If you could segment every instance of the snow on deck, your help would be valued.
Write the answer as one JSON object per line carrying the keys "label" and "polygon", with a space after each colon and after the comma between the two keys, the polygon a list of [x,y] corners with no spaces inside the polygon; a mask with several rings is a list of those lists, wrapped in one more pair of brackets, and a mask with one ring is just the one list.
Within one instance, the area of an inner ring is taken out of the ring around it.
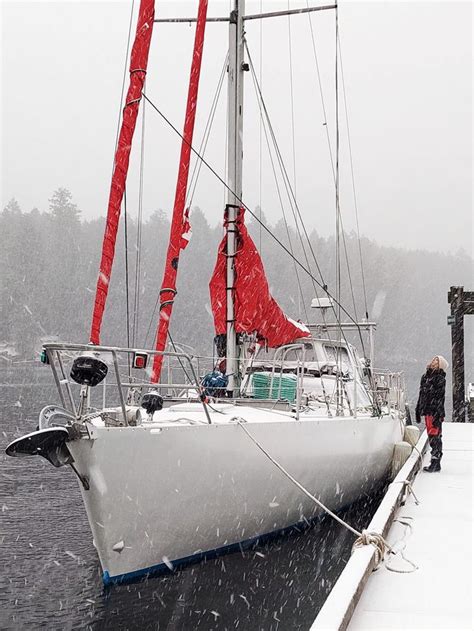
{"label": "snow on deck", "polygon": [[[393,547],[405,537],[406,547],[402,553],[420,568],[413,573],[395,573],[383,566],[371,574],[348,627],[352,631],[363,629],[402,629],[406,631],[422,629],[473,629],[473,458],[474,424],[445,423],[443,427],[443,441],[444,453],[441,473],[418,472],[412,488],[420,502],[418,506],[410,493],[405,505],[398,510],[397,519],[412,517],[412,533],[395,520],[386,539]],[[398,555],[389,560],[390,567],[408,571],[411,567]],[[430,459],[428,450],[424,464],[428,464]]]}

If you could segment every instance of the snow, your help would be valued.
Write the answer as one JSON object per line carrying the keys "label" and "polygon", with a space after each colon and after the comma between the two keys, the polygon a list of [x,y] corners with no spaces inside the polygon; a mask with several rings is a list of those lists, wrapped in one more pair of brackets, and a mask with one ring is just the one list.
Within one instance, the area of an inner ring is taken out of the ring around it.
{"label": "snow", "polygon": [[169,570],[173,570],[174,568],[173,564],[167,556],[163,556],[162,559],[163,563],[167,566]]}
{"label": "snow", "polygon": [[[473,629],[472,594],[473,583],[472,568],[473,536],[472,512],[474,424],[445,423],[443,429],[443,443],[444,453],[441,473],[419,472],[413,483],[413,489],[419,502],[418,506],[413,495],[409,494],[405,504],[398,509],[396,519],[411,523],[411,529],[395,520],[387,536],[388,543],[398,549],[403,548],[404,559],[400,554],[393,556],[375,572],[371,574],[347,628],[353,631],[363,629]],[[364,546],[353,555],[327,601],[328,606],[332,595],[338,594],[336,608],[326,607],[324,624],[330,624],[342,611],[346,611],[357,589],[365,568],[373,553],[369,546]],[[320,613],[312,628],[319,629],[323,621]],[[430,461],[429,450],[423,459],[425,465]],[[404,572],[390,571],[387,566],[393,568]],[[409,562],[419,568],[415,572]],[[377,513],[370,526],[377,522]]]}
{"label": "snow", "polygon": [[[412,517],[413,531],[408,535],[404,555],[419,567],[417,571],[406,574],[390,572],[384,566],[371,576],[353,616],[349,629],[473,629],[472,595],[473,583],[472,568],[473,536],[472,502],[473,482],[473,453],[474,425],[445,423],[443,429],[444,456],[442,460],[442,472],[433,474],[419,472],[413,488],[421,504],[417,505],[411,494],[405,506],[400,508],[398,517]],[[403,538],[403,527],[396,522],[391,529],[388,539],[391,544]],[[429,454],[425,457],[426,465],[430,461]]]}
{"label": "snow", "polygon": [[78,563],[78,564],[82,562],[81,561],[80,557],[73,552],[68,550],[65,550],[64,553],[70,557]]}
{"label": "snow", "polygon": [[104,477],[101,470],[100,470],[99,466],[95,465],[91,465],[89,470],[89,474],[90,478],[94,480],[94,483],[98,491],[101,495],[105,495],[107,492],[107,485]]}

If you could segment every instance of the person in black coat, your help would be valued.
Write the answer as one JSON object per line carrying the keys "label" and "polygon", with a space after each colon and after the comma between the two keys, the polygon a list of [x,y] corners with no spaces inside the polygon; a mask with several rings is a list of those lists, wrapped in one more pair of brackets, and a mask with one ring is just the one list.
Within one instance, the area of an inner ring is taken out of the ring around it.
{"label": "person in black coat", "polygon": [[416,408],[416,419],[417,423],[421,423],[421,416],[425,416],[425,422],[431,449],[431,464],[423,469],[429,472],[439,472],[441,469],[440,463],[442,456],[442,425],[445,415],[444,404],[445,400],[446,372],[448,367],[448,363],[442,356],[438,355],[433,358],[421,379],[419,396]]}

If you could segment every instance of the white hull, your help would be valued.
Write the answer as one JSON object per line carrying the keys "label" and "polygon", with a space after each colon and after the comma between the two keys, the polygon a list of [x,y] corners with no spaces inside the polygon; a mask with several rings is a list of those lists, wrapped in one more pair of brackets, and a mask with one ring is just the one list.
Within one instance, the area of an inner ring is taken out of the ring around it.
{"label": "white hull", "polygon": [[81,439],[68,443],[78,470],[90,480],[90,490],[81,490],[106,582],[113,579],[136,576],[155,566],[169,567],[169,562],[182,561],[288,527],[300,521],[314,519],[321,511],[269,461],[235,421],[235,415],[247,420],[245,427],[279,463],[328,507],[337,510],[374,489],[387,473],[391,461],[394,443],[402,438],[400,420],[388,416],[380,418],[367,417],[333,419],[302,416],[300,421],[270,412],[232,407],[234,417],[213,414],[213,423],[194,425],[162,423],[122,428],[93,427],[93,439]]}

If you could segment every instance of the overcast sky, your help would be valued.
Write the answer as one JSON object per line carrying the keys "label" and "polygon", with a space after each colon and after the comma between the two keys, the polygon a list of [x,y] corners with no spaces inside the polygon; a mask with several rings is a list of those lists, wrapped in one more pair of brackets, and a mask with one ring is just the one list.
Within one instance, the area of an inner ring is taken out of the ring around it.
{"label": "overcast sky", "polygon": [[[361,233],[385,244],[444,251],[472,250],[472,8],[470,2],[341,2],[339,11],[340,35]],[[106,214],[124,64],[131,1],[115,2],[20,2],[2,2],[2,166],[1,206],[14,196],[26,212],[35,207],[45,211],[54,188],[68,187],[86,219]],[[326,235],[334,231],[334,190],[326,131],[309,26],[308,15],[291,18],[277,18],[247,22],[248,43],[287,168],[293,180],[289,49],[292,57],[295,128],[296,192],[306,225]],[[194,29],[187,24],[155,25],[150,55],[147,94],[178,127],[182,127]],[[172,206],[178,163],[179,139],[148,106],[145,125],[144,213],[159,208],[167,210]],[[264,142],[260,161],[260,123],[250,72],[245,84],[244,169],[244,200],[251,209],[260,203],[270,222],[282,215]],[[211,22],[207,27],[195,139],[199,145],[227,49],[227,26]],[[334,10],[314,13],[312,17],[329,132],[334,144]],[[203,167],[192,203],[203,209],[212,225],[221,220],[224,198],[223,187]],[[347,230],[355,226],[345,115],[341,93],[341,209]],[[205,158],[224,176],[225,148],[225,89],[224,85]],[[128,188],[129,212],[136,213],[141,122],[137,127]],[[157,15],[195,15],[197,2],[157,2]],[[247,1],[247,13],[286,8],[287,2]],[[210,2],[209,15],[227,14],[229,1]],[[290,1],[291,9],[307,5],[305,1]]]}

